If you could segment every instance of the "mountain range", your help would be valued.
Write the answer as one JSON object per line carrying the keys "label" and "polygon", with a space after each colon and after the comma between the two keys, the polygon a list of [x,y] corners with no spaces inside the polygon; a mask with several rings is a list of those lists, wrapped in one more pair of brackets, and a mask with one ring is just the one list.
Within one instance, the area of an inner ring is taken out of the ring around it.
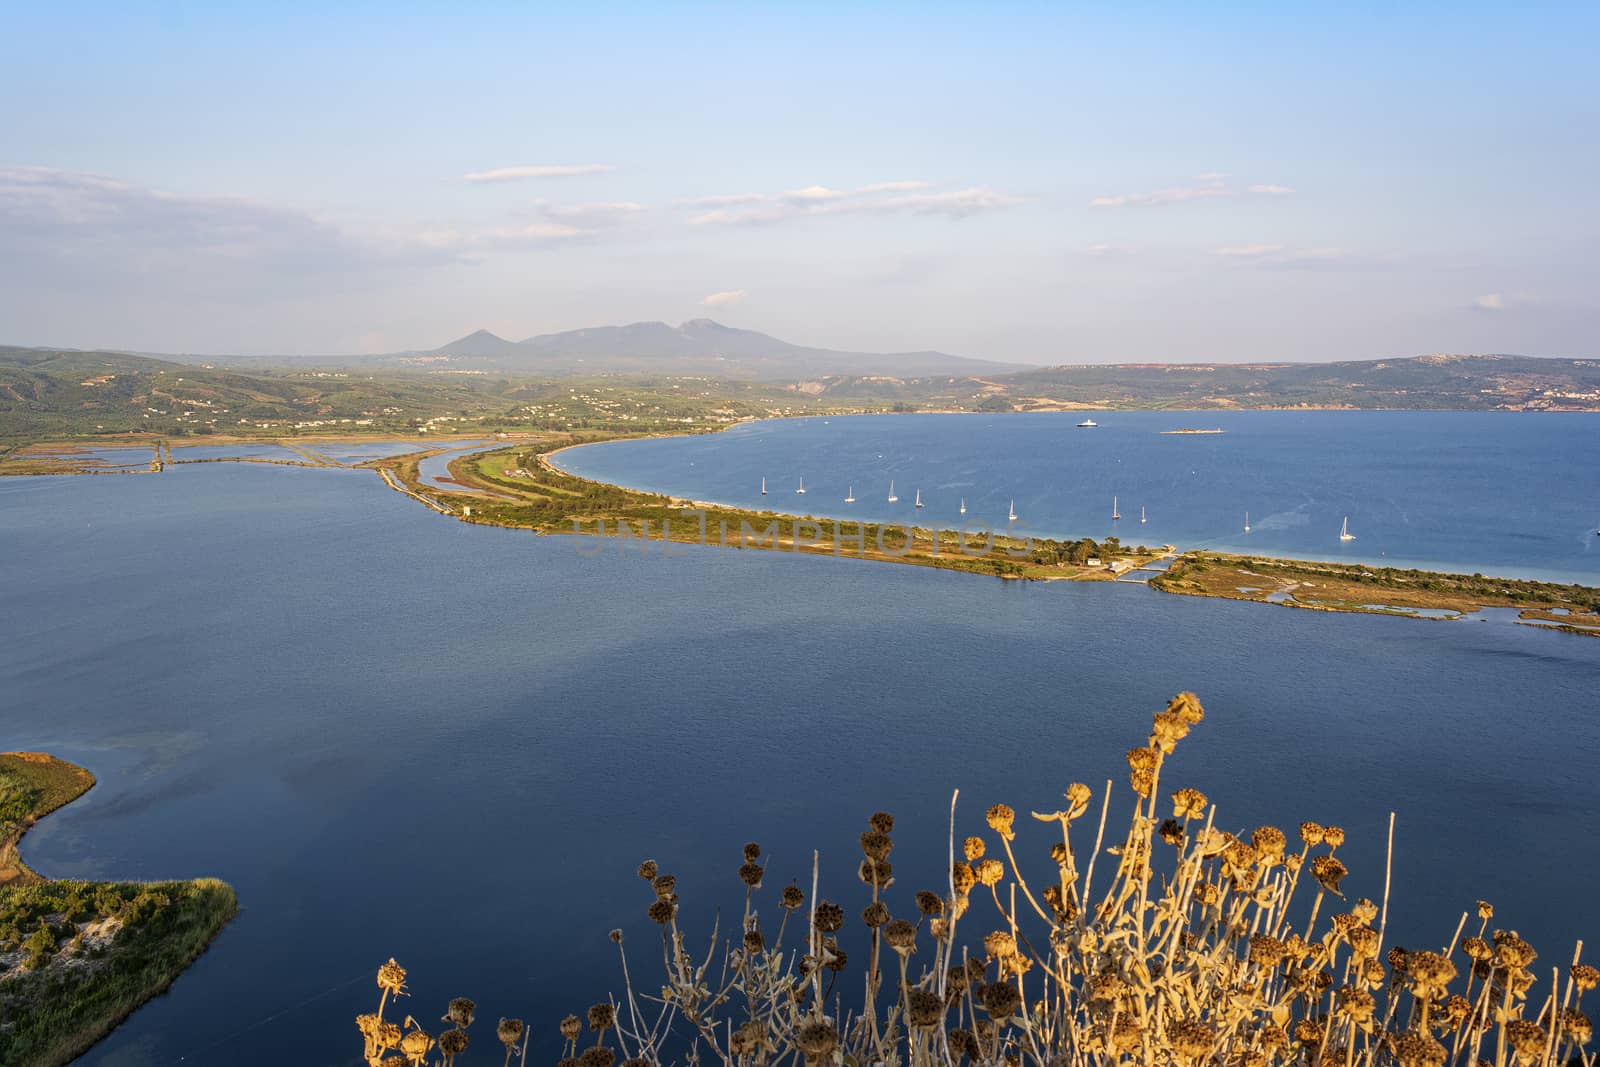
{"label": "mountain range", "polygon": [[398,366],[494,370],[501,373],[542,375],[612,373],[699,375],[730,379],[773,380],[835,376],[918,377],[940,375],[994,375],[1023,369],[1023,365],[994,362],[931,351],[872,353],[833,350],[793,344],[756,331],[734,328],[703,317],[676,325],[656,321],[564,331],[511,341],[482,329],[432,350],[359,358],[359,362]]}

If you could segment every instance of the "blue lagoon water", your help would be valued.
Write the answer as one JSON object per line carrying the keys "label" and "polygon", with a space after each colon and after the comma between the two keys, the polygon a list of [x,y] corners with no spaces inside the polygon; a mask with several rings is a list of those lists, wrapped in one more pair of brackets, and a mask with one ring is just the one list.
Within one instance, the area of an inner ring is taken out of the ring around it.
{"label": "blue lagoon water", "polygon": [[[413,970],[412,1014],[431,1021],[451,995],[474,996],[481,1019],[520,1014],[542,1035],[533,1057],[554,1057],[553,1023],[619,987],[610,928],[623,927],[646,979],[655,931],[634,865],[650,856],[678,875],[691,938],[708,934],[714,907],[737,907],[739,845],[758,840],[769,854],[768,899],[821,853],[825,894],[860,909],[854,839],[872,810],[897,813],[896,893],[939,884],[949,795],[961,789],[959,833],[979,832],[987,804],[1051,810],[1069,782],[1117,780],[1115,819],[1127,810],[1122,758],[1172,692],[1197,690],[1210,714],[1179,750],[1165,783],[1206,789],[1230,830],[1313,819],[1347,827],[1350,895],[1380,895],[1387,812],[1399,812],[1390,931],[1405,946],[1443,944],[1461,912],[1485,897],[1553,963],[1600,934],[1594,826],[1600,640],[1513,626],[1341,615],[1165,595],[1137,585],[1010,582],[889,564],[705,548],[651,554],[452,521],[389,490],[369,471],[221,464],[182,466],[148,478],[0,478],[0,749],[47,749],[92,768],[98,787],[30,832],[24,854],[48,875],[99,878],[224,877],[238,888],[244,911],[189,973],[84,1058],[88,1065],[358,1063],[353,1014],[372,1008],[374,966],[393,954]],[[652,484],[657,443],[641,443],[628,482]],[[1049,840],[1022,830],[1021,848],[1044,870]],[[822,464],[803,472],[822,489],[833,475]],[[688,480],[676,490],[731,497]]]}
{"label": "blue lagoon water", "polygon": [[[739,425],[720,434],[593,445],[563,453],[558,462],[575,474],[690,498],[794,512],[956,528],[962,522],[1004,528],[1012,500],[1019,516],[1018,530],[1042,536],[1119,536],[1126,544],[1166,544],[1300,558],[1346,560],[1597,584],[1600,573],[1600,415],[1387,412],[1095,413],[1099,428],[1077,429],[1082,412],[1056,414],[872,416],[786,420]],[[1165,435],[1161,430],[1222,427],[1222,436]],[[1338,535],[1346,515],[1357,540],[1342,543]],[[926,508],[915,510],[912,497],[920,488]],[[892,479],[900,502],[886,500]],[[858,503],[842,503],[852,486]],[[1114,497],[1123,519],[1111,519]],[[794,494],[802,477],[808,494]]]}

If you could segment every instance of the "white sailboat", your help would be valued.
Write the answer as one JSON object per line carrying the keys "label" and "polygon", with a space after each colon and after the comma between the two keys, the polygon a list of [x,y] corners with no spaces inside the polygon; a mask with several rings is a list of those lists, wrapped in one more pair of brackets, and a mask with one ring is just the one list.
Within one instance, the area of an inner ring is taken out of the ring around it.
{"label": "white sailboat", "polygon": [[917,488],[914,506],[919,509],[925,507],[925,504],[921,501],[920,494],[920,488]]}
{"label": "white sailboat", "polygon": [[898,502],[899,498],[895,493],[894,484],[893,480],[891,480],[887,501],[891,503]]}
{"label": "white sailboat", "polygon": [[967,510],[965,505],[964,498],[961,498],[960,507],[960,514],[965,514]]}
{"label": "white sailboat", "polygon": [[1141,516],[1140,520],[1141,524],[1147,524],[1147,519],[1144,506],[1141,506]]}
{"label": "white sailboat", "polygon": [[1076,424],[1078,428],[1093,428],[1098,426],[1098,423],[1091,419],[1086,419]]}
{"label": "white sailboat", "polygon": [[1248,533],[1252,530],[1249,521],[1248,512],[1246,512],[1244,521],[1243,532]]}
{"label": "white sailboat", "polygon": [[1118,507],[1118,501],[1116,496],[1113,497],[1113,508],[1112,517],[1113,521],[1118,521],[1121,517]]}
{"label": "white sailboat", "polygon": [[806,490],[803,483],[803,476],[799,480],[799,485],[795,492],[802,495],[806,493]]}
{"label": "white sailboat", "polygon": [[853,485],[850,485],[848,489],[847,496],[843,501],[847,503],[854,503],[856,499],[853,494]]}
{"label": "white sailboat", "polygon": [[764,476],[761,480],[761,495],[768,495],[768,492]]}
{"label": "white sailboat", "polygon": [[1354,535],[1349,533],[1348,528],[1348,517],[1345,516],[1339,537],[1340,541],[1350,541],[1356,539]]}
{"label": "white sailboat", "polygon": [[1015,522],[1018,517],[1014,507],[1014,499],[1010,502],[1010,506],[1008,516],[1008,521]]}

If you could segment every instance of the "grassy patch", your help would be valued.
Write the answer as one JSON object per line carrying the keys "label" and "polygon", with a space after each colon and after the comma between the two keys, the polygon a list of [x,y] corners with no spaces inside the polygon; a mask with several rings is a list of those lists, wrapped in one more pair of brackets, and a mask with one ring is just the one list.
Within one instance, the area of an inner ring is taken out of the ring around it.
{"label": "grassy patch", "polygon": [[85,793],[96,781],[87,770],[43,753],[0,753],[0,1063],[13,1067],[51,1067],[73,1060],[149,998],[165,990],[237,911],[234,890],[216,879],[156,883],[48,881],[26,867],[17,855],[16,844],[34,821]]}

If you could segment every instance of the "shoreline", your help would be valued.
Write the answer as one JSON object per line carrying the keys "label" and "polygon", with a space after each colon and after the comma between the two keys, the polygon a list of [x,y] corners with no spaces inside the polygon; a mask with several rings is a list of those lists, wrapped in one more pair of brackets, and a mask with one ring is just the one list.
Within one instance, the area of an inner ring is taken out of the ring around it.
{"label": "shoreline", "polygon": [[[599,439],[568,441],[544,451],[540,446],[571,434],[554,432],[487,439],[482,435],[436,435],[416,450],[338,467],[376,470],[392,488],[436,511],[463,521],[513,528],[527,528],[541,534],[567,534],[693,544],[698,539],[682,536],[671,520],[696,511],[701,512],[700,543],[719,544],[707,536],[706,516],[715,514],[721,525],[721,546],[853,556],[868,560],[955,569],[1021,580],[1136,580],[1161,592],[1268,603],[1318,610],[1432,619],[1400,605],[1363,601],[1325,602],[1251,595],[1224,588],[1178,588],[1174,579],[1184,564],[1222,556],[1282,569],[1334,569],[1407,576],[1407,580],[1459,583],[1470,581],[1467,574],[1370,561],[1344,562],[1305,558],[1252,556],[1200,547],[1165,546],[1142,554],[1110,545],[1117,566],[1086,567],[1027,559],[1018,549],[1039,544],[1052,548],[1094,539],[1004,534],[1001,553],[982,555],[951,555],[941,550],[958,531],[779,510],[758,511],[739,504],[679,497],[643,488],[599,481],[575,474],[558,461],[563,453],[589,445],[619,441],[699,436],[757,422],[851,417],[831,414],[746,419],[707,431],[630,433],[601,430]],[[523,447],[533,452],[533,466],[540,472],[575,483],[577,490],[544,487],[566,504],[588,503],[584,518],[597,523],[595,531],[585,530],[576,515],[527,522],[506,513],[506,506],[524,503],[542,487],[485,476],[474,460]],[[1600,589],[1546,578],[1483,578],[1525,591],[1539,589],[1541,598],[1524,606],[1540,627],[1593,637],[1587,594],[1600,603]],[[451,462],[451,475],[464,491],[422,483],[416,466],[427,456],[472,448]],[[333,435],[315,437],[315,441],[410,443],[385,434]],[[728,523],[762,523],[761,536],[730,545]],[[876,552],[869,550],[864,539],[873,531],[881,542],[885,531],[909,531],[904,547],[879,544]],[[1465,616],[1485,606],[1505,607],[1460,597],[1443,609]],[[637,497],[609,502],[619,514],[609,514],[585,496]],[[1172,560],[1168,569],[1144,581],[1138,574],[1164,559]],[[801,529],[833,526],[833,542],[818,540],[825,531],[802,538]],[[248,439],[248,443],[283,445],[311,437]],[[858,550],[844,554],[839,545],[855,539]],[[1581,616],[1581,624],[1561,622],[1565,614]],[[315,466],[304,462],[264,460],[289,465]],[[783,522],[789,523],[794,536],[784,536]],[[621,514],[630,507],[650,514]],[[617,523],[607,535],[606,521]]]}

